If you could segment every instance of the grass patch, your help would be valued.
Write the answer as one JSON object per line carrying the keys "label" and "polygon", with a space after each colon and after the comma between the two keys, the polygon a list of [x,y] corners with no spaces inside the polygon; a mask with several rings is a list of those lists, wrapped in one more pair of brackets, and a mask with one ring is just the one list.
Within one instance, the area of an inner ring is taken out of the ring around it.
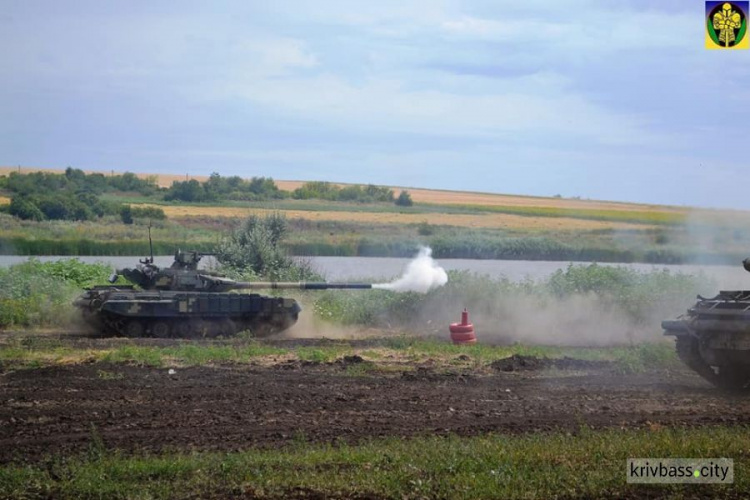
{"label": "grass patch", "polygon": [[[390,364],[385,354],[394,354],[416,363],[429,359],[445,362],[446,366],[453,364],[459,355],[467,355],[473,368],[480,369],[494,361],[515,355],[532,356],[542,358],[571,358],[594,361],[612,361],[622,373],[641,372],[653,369],[677,367],[679,363],[671,343],[642,344],[626,347],[579,348],[574,347],[534,346],[519,344],[500,346],[481,344],[457,346],[443,339],[400,336],[383,338],[379,344],[360,351],[343,342],[327,346],[280,348],[254,341],[238,345],[207,345],[185,344],[173,347],[127,345],[111,349],[77,349],[58,345],[54,342],[38,341],[32,337],[7,343],[0,350],[0,362],[9,367],[30,369],[54,365],[88,362],[123,363],[160,368],[170,366],[205,366],[230,363],[249,363],[260,358],[276,356],[293,356],[302,361],[328,363],[347,355],[358,354],[369,361],[348,366],[346,374],[359,375],[375,370],[387,370]],[[103,370],[99,378],[106,378],[110,375]]]}
{"label": "grass patch", "polygon": [[39,326],[51,324],[62,325],[70,323],[77,314],[70,303],[83,287],[105,282],[112,269],[102,264],[85,264],[77,260],[64,260],[43,263],[37,260],[32,260],[5,268],[0,267],[0,328],[17,325],[24,326]]}
{"label": "grass patch", "polygon": [[[469,438],[454,437],[390,438],[352,446],[294,444],[281,449],[222,453],[206,453],[129,456],[114,452],[79,457],[54,459],[44,466],[10,464],[0,467],[0,498],[150,498],[247,496],[283,498],[301,490],[325,496],[368,495],[392,498],[572,498],[658,496],[734,497],[750,488],[750,481],[744,472],[749,465],[750,428],[744,427],[715,427],[691,429],[631,430],[594,431],[584,427],[575,433],[545,433],[515,436],[487,435]],[[729,457],[735,460],[735,485],[628,485],[625,481],[625,459],[633,457]]]}
{"label": "grass patch", "polygon": [[466,345],[455,345],[445,340],[400,336],[384,339],[384,347],[402,352],[413,361],[419,361],[428,358],[447,359],[449,363],[461,355],[469,356],[475,365],[480,366],[515,355],[543,358],[557,359],[566,357],[589,361],[611,361],[623,373],[643,372],[655,368],[673,368],[681,365],[671,343],[645,343],[632,346],[604,347],[572,347],[540,346],[517,344],[506,346],[496,346],[480,344]]}
{"label": "grass patch", "polygon": [[[516,282],[503,278],[492,278],[465,272],[450,271],[448,284],[426,294],[389,292],[384,290],[373,290],[367,293],[354,294],[343,291],[327,291],[317,296],[313,307],[317,316],[327,321],[373,327],[398,328],[424,333],[435,331],[435,325],[447,325],[456,321],[461,304],[468,306],[473,316],[486,327],[516,325],[496,334],[505,341],[524,341],[525,337],[517,333],[530,323],[529,318],[546,318],[545,326],[565,325],[566,331],[557,331],[558,338],[583,340],[577,332],[588,332],[590,344],[597,345],[597,332],[602,326],[603,317],[611,323],[626,324],[630,332],[660,332],[660,321],[666,317],[682,313],[702,289],[714,288],[705,277],[659,271],[643,273],[624,267],[612,267],[593,264],[586,266],[570,266],[542,280]],[[623,332],[621,342],[628,342],[627,332]],[[555,341],[555,335],[549,335],[548,340]],[[393,342],[412,342],[408,339]]]}
{"label": "grass patch", "polygon": [[165,353],[166,349],[152,347],[138,346],[124,346],[111,351],[103,353],[100,360],[109,363],[130,363],[143,366],[162,367],[165,362]]}
{"label": "grass patch", "polygon": [[552,217],[556,218],[563,217],[577,219],[637,223],[635,224],[675,225],[684,223],[687,219],[687,213],[670,211],[648,211],[576,208],[529,206],[509,206],[464,204],[454,206],[473,211],[481,211],[535,217]]}

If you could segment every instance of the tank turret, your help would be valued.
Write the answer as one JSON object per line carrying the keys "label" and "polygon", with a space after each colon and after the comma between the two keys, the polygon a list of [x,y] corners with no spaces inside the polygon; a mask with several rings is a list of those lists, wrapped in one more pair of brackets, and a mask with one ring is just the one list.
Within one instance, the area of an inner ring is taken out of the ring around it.
{"label": "tank turret", "polygon": [[[192,251],[186,252],[178,250],[170,267],[162,268],[154,264],[153,255],[140,260],[135,268],[118,269],[110,278],[111,286],[99,286],[86,290],[73,304],[81,310],[84,319],[98,329],[126,336],[187,337],[213,335],[232,335],[238,331],[249,330],[258,335],[271,333],[289,328],[297,321],[301,308],[294,299],[264,296],[256,293],[230,293],[241,290],[288,289],[311,290],[342,289],[370,289],[372,284],[360,283],[289,282],[243,282],[230,279],[216,273],[198,269],[198,264],[203,257],[210,254]],[[132,284],[117,284],[121,277]]]}
{"label": "tank turret", "polygon": [[296,289],[305,290],[348,289],[372,289],[372,284],[356,283],[298,282],[244,282],[232,280],[214,273],[203,271],[198,271],[198,264],[203,257],[210,254],[191,251],[186,253],[179,250],[175,254],[174,263],[168,268],[162,269],[155,265],[152,258],[142,259],[137,267],[120,269],[109,279],[114,284],[120,275],[129,281],[145,290],[203,291],[212,292],[227,292],[233,290]]}

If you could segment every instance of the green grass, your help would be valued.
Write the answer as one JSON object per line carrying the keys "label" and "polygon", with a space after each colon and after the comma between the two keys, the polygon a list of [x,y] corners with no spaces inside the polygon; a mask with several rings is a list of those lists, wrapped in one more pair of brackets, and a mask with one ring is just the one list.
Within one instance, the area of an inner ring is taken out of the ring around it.
{"label": "green grass", "polygon": [[[481,368],[496,360],[516,355],[550,358],[572,357],[577,359],[611,361],[623,372],[637,372],[657,368],[673,367],[679,364],[671,343],[639,344],[634,346],[591,348],[516,345],[498,346],[479,344],[460,347],[441,339],[404,336],[386,337],[360,353],[347,341],[313,347],[276,347],[253,341],[227,345],[217,344],[199,345],[187,343],[170,347],[131,345],[98,349],[77,349],[62,345],[57,341],[30,337],[15,339],[0,346],[0,360],[7,368],[32,369],[50,365],[89,362],[124,363],[158,368],[173,366],[202,366],[232,363],[249,363],[261,357],[274,356],[293,356],[300,360],[321,363],[329,363],[344,356],[357,353],[375,363],[388,364],[383,360],[384,352],[395,351],[416,362],[430,358],[449,360],[463,354],[469,356],[474,367]],[[346,373],[360,375],[379,367],[368,364],[366,369],[357,363]]]}
{"label": "green grass", "polygon": [[529,356],[541,358],[561,358],[568,357],[581,360],[594,361],[611,361],[623,372],[642,372],[650,369],[680,366],[672,343],[645,343],[632,346],[602,347],[571,347],[541,346],[517,344],[506,346],[495,346],[482,344],[464,345],[455,345],[444,340],[402,336],[384,339],[382,346],[401,351],[415,360],[434,357],[443,358],[453,358],[467,354],[476,365],[483,365],[515,355]]}
{"label": "green grass", "polygon": [[[590,498],[628,496],[739,498],[750,486],[746,471],[749,464],[750,430],[746,427],[713,427],[690,429],[637,430],[593,430],[583,427],[572,433],[544,433],[509,436],[492,434],[468,438],[446,437],[388,438],[355,445],[310,445],[301,443],[274,450],[252,450],[230,453],[174,453],[130,456],[102,449],[103,444],[94,438],[91,453],[77,457],[53,457],[43,465],[5,465],[0,467],[0,498],[151,498],[252,496],[262,498],[300,497],[305,492],[312,497],[358,495],[391,498],[449,498],[462,499],[485,498]],[[636,457],[726,457],[734,459],[735,481],[734,485],[627,485],[625,479],[626,459]]]}
{"label": "green grass", "polygon": [[539,217],[562,217],[587,220],[598,220],[616,222],[625,222],[638,224],[659,225],[674,225],[686,222],[688,215],[684,212],[648,211],[592,209],[553,207],[516,206],[504,206],[464,204],[453,206],[470,211],[502,213],[524,216]]}
{"label": "green grass", "polygon": [[[293,228],[284,246],[293,255],[358,256],[412,256],[419,245],[428,244],[437,258],[460,258],[672,263],[697,261],[722,262],[741,260],[750,241],[750,232],[740,225],[700,227],[701,239],[707,246],[696,247],[696,227],[690,230],[668,217],[659,223],[659,212],[644,212],[583,210],[573,214],[546,207],[480,207],[472,209],[449,206],[427,206],[405,210],[410,213],[485,213],[498,210],[519,215],[559,217],[566,216],[617,221],[641,221],[650,225],[639,229],[559,230],[537,229],[495,230],[425,224],[386,224],[339,221],[314,221],[299,219],[290,221]],[[149,252],[144,223],[125,225],[117,217],[107,216],[100,220],[85,222],[55,221],[23,221],[0,212],[0,253],[23,255],[144,255]],[[165,221],[156,221],[152,230],[156,254],[171,254],[177,248],[212,251],[217,243],[238,223],[239,219],[211,216],[187,216]],[[316,211],[395,211],[398,207],[283,200],[292,205],[274,206],[264,204],[258,208],[283,208]],[[294,203],[310,203],[302,207]]]}
{"label": "green grass", "polygon": [[111,267],[100,264],[85,264],[76,260],[66,260],[42,263],[34,259],[6,268],[0,267],[0,328],[11,326],[41,326],[53,324],[62,326],[73,322],[77,314],[70,303],[83,287],[104,283],[111,272]]}
{"label": "green grass", "polygon": [[[420,332],[434,331],[434,325],[446,325],[456,321],[461,306],[469,307],[471,313],[480,317],[483,324],[501,327],[511,319],[522,325],[526,317],[517,310],[521,306],[539,316],[554,317],[563,322],[568,319],[573,322],[571,327],[596,327],[595,320],[585,321],[581,309],[584,305],[593,312],[606,312],[617,315],[635,331],[660,331],[660,321],[666,317],[683,312],[701,290],[714,288],[705,276],[696,276],[666,271],[640,272],[624,267],[615,267],[592,264],[587,266],[570,266],[542,280],[515,282],[502,278],[492,278],[461,271],[450,271],[448,284],[426,294],[408,293],[394,293],[382,290],[373,290],[367,293],[348,293],[344,291],[326,291],[317,296],[314,305],[315,315],[325,320],[347,324],[409,329]],[[509,330],[506,336],[514,332]]]}

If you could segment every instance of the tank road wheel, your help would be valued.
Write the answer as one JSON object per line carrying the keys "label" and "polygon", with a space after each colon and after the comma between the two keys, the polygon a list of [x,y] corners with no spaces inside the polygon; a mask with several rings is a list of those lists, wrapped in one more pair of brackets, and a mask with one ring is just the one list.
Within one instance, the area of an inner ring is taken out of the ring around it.
{"label": "tank road wheel", "polygon": [[298,318],[298,314],[294,313],[295,314],[276,314],[268,318],[258,319],[254,320],[251,325],[251,330],[255,337],[265,337],[286,330],[295,324]]}
{"label": "tank road wheel", "polygon": [[155,322],[151,324],[150,329],[152,336],[158,338],[169,338],[171,333],[171,329],[169,323],[165,321],[160,320]]}
{"label": "tank road wheel", "polygon": [[191,322],[188,320],[183,320],[175,324],[173,330],[175,336],[179,338],[190,338],[193,334],[193,330]]}
{"label": "tank road wheel", "polygon": [[205,338],[211,336],[212,326],[210,321],[199,319],[192,321],[192,336],[195,338]]}
{"label": "tank road wheel", "polygon": [[748,368],[740,364],[726,364],[718,367],[718,372],[716,375],[716,386],[725,390],[738,391],[746,389],[747,386],[750,381],[750,373],[748,372]]}
{"label": "tank road wheel", "polygon": [[231,337],[237,334],[237,326],[234,321],[227,318],[218,321],[216,325],[217,335],[224,337]]}
{"label": "tank road wheel", "polygon": [[699,340],[691,336],[676,336],[676,349],[678,356],[687,366],[698,374],[703,378],[713,384],[717,386],[717,379],[716,374],[713,369],[703,358],[700,353]]}
{"label": "tank road wheel", "polygon": [[679,358],[691,369],[718,388],[735,391],[745,389],[750,381],[750,370],[747,366],[735,363],[731,364],[720,365],[717,370],[707,363],[701,354],[699,340],[690,336],[683,335],[676,337],[676,348]]}
{"label": "tank road wheel", "polygon": [[145,329],[143,323],[138,320],[129,320],[125,325],[123,332],[127,337],[143,337],[145,333]]}

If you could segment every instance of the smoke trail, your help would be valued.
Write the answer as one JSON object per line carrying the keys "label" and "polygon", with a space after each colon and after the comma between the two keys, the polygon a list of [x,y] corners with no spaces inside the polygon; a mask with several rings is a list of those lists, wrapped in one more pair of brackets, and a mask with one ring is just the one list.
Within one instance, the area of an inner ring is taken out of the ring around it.
{"label": "smoke trail", "polygon": [[431,257],[432,251],[429,247],[421,247],[415,259],[409,262],[403,275],[398,279],[390,283],[382,284],[374,284],[372,288],[384,289],[399,292],[411,292],[426,293],[434,288],[442,286],[446,284],[448,280],[447,272],[435,262]]}

